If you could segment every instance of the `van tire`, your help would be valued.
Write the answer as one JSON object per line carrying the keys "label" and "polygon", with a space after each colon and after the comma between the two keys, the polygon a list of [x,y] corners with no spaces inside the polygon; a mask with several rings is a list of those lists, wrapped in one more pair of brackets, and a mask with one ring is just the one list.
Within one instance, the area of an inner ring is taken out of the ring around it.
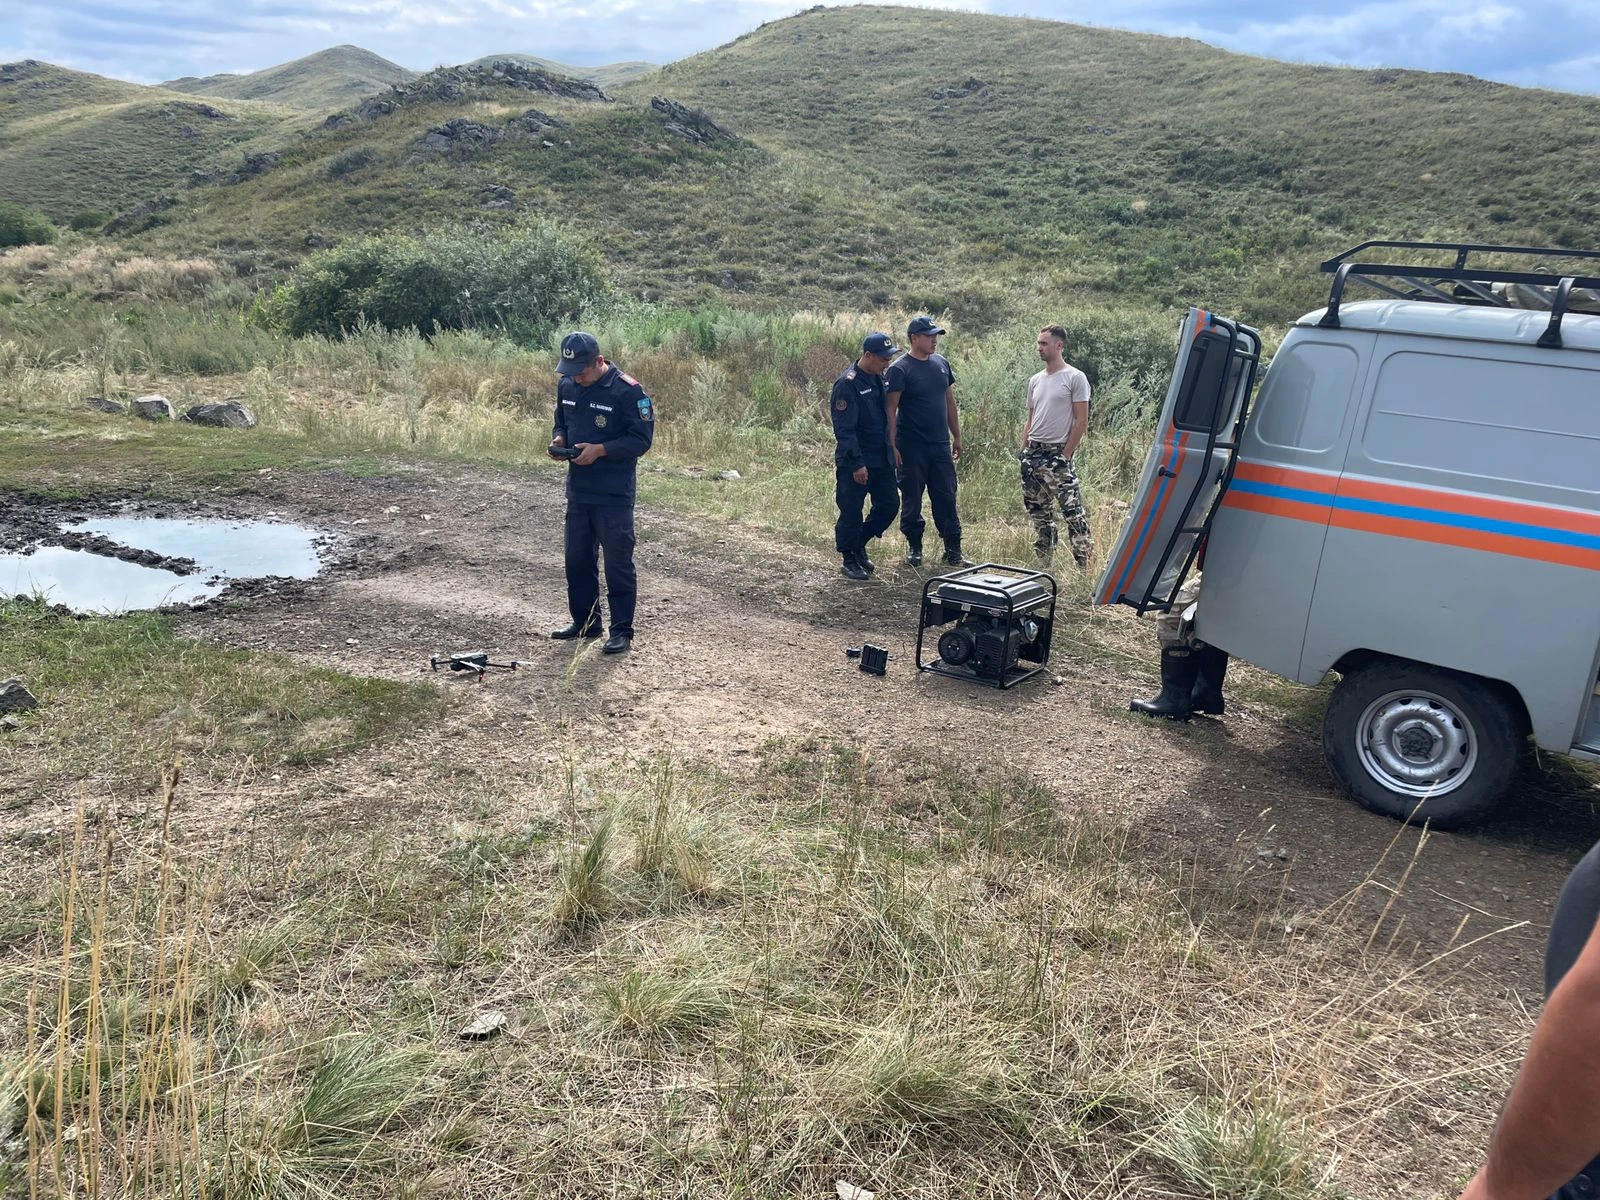
{"label": "van tire", "polygon": [[1479,677],[1397,659],[1379,657],[1343,676],[1328,703],[1323,722],[1323,745],[1326,761],[1341,788],[1364,807],[1402,821],[1448,830],[1469,825],[1488,817],[1508,793],[1520,766],[1525,736],[1518,706],[1506,687]]}

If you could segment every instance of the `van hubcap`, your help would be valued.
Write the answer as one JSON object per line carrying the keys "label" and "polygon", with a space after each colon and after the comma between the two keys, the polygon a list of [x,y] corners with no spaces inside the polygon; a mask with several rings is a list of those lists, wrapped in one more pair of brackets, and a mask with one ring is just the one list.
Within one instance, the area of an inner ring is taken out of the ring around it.
{"label": "van hubcap", "polygon": [[1477,742],[1467,721],[1444,699],[1426,692],[1394,692],[1381,697],[1367,707],[1359,724],[1359,752],[1364,767],[1373,778],[1391,791],[1420,798],[1443,795],[1461,786],[1469,778],[1477,758]]}

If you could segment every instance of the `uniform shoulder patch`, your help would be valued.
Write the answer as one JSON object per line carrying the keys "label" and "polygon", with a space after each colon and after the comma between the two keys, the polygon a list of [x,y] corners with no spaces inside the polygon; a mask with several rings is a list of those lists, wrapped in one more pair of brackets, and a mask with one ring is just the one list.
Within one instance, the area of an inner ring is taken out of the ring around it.
{"label": "uniform shoulder patch", "polygon": [[834,410],[838,412],[843,412],[847,410],[848,406],[848,401],[846,397],[841,397],[834,402]]}
{"label": "uniform shoulder patch", "polygon": [[641,392],[637,402],[638,412],[641,419],[648,422],[653,422],[654,415],[652,402],[649,396]]}
{"label": "uniform shoulder patch", "polygon": [[856,378],[857,373],[857,369],[855,366],[851,366],[844,374],[844,378],[852,380]]}

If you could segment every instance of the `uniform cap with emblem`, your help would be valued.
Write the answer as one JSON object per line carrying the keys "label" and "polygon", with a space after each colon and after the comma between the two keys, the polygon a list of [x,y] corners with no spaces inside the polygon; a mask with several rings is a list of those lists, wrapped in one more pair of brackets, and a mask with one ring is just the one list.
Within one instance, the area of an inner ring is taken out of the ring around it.
{"label": "uniform cap with emblem", "polygon": [[940,335],[947,332],[936,323],[929,315],[918,315],[909,322],[907,329],[907,335],[928,334]]}
{"label": "uniform cap with emblem", "polygon": [[868,335],[863,342],[863,352],[886,358],[899,353],[899,349],[888,334],[880,332],[875,332]]}
{"label": "uniform cap with emblem", "polygon": [[558,373],[564,376],[576,375],[592,364],[600,354],[598,340],[588,332],[578,331],[566,335],[562,340],[557,368]]}

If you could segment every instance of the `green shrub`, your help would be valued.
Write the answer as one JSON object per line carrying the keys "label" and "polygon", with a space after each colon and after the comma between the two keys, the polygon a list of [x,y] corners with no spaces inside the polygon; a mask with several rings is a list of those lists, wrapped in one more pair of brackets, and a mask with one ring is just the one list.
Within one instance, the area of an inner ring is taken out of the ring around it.
{"label": "green shrub", "polygon": [[58,231],[46,216],[6,201],[0,201],[0,248],[34,244],[48,244],[56,241]]}
{"label": "green shrub", "polygon": [[378,156],[374,150],[367,146],[358,145],[349,148],[331,157],[325,167],[325,173],[329,179],[337,179],[353,173],[375,162]]}
{"label": "green shrub", "polygon": [[598,256],[584,241],[550,220],[539,220],[506,231],[486,231],[469,227],[448,227],[417,237],[389,234],[363,237],[312,255],[261,307],[268,321],[291,335],[342,335],[364,323],[392,330],[415,329],[425,334],[448,329],[497,329],[523,342],[541,342],[554,328],[601,299],[606,291]]}
{"label": "green shrub", "polygon": [[113,214],[107,211],[99,210],[85,210],[76,214],[70,219],[69,226],[73,231],[82,232],[96,231],[111,220]]}

